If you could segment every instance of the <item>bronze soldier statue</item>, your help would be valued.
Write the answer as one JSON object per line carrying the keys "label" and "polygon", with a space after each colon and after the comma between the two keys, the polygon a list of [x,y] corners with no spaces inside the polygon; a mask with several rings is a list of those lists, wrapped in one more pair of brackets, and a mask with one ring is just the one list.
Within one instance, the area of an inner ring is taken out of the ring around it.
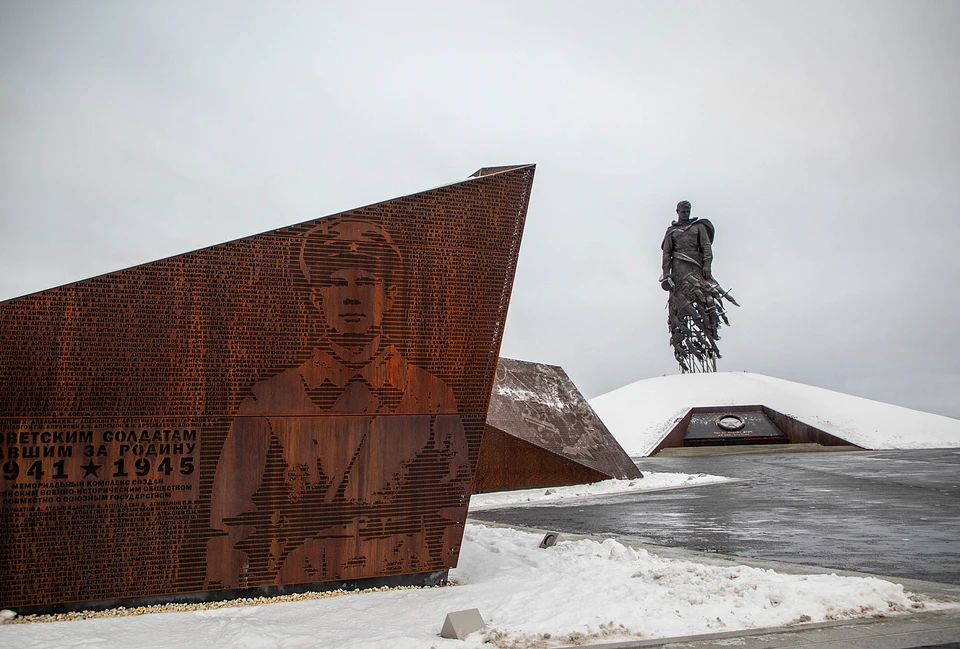
{"label": "bronze soldier statue", "polygon": [[682,372],[716,372],[716,360],[721,357],[716,341],[720,339],[718,332],[721,322],[730,326],[723,305],[723,298],[739,307],[732,296],[712,278],[712,245],[716,230],[709,220],[690,217],[691,203],[682,200],[677,206],[678,219],[667,229],[662,244],[662,274],[660,278],[661,287],[670,293],[668,302],[670,341]]}

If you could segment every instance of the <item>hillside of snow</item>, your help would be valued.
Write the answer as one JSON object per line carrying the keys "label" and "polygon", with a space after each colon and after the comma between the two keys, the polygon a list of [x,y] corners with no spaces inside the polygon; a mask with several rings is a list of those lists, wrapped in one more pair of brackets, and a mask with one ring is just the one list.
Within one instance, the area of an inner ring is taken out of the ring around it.
{"label": "hillside of snow", "polygon": [[648,456],[690,407],[697,406],[732,405],[764,405],[861,447],[874,450],[960,447],[960,420],[936,415],[759,374],[743,372],[723,372],[708,374],[687,374],[659,377],[638,381],[590,400],[590,404],[624,449],[632,456]]}

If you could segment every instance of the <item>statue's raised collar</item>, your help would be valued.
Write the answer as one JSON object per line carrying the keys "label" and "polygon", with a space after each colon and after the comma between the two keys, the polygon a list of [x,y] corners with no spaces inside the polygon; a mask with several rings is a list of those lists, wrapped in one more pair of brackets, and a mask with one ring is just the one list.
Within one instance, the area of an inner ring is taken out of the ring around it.
{"label": "statue's raised collar", "polygon": [[699,217],[692,217],[685,222],[678,220],[672,222],[672,227],[685,227],[690,225],[699,220]]}

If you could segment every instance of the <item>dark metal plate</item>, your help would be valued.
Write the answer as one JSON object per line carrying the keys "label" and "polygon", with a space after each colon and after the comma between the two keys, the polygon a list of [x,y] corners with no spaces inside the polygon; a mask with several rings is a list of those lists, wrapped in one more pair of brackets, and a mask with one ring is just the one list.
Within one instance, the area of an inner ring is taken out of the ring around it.
{"label": "dark metal plate", "polygon": [[718,412],[693,414],[684,439],[684,446],[723,444],[768,443],[788,443],[787,435],[762,412]]}

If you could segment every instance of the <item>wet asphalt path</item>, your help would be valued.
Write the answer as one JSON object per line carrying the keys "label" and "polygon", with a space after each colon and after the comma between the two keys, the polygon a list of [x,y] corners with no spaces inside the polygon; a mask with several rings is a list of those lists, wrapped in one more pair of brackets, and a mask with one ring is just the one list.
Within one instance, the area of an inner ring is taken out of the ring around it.
{"label": "wet asphalt path", "polygon": [[477,513],[476,519],[586,534],[630,535],[661,545],[954,584],[960,584],[960,449],[939,450],[743,455],[702,457],[642,458],[636,461],[643,471],[705,473],[740,478],[738,482],[576,501],[573,506],[500,509]]}

